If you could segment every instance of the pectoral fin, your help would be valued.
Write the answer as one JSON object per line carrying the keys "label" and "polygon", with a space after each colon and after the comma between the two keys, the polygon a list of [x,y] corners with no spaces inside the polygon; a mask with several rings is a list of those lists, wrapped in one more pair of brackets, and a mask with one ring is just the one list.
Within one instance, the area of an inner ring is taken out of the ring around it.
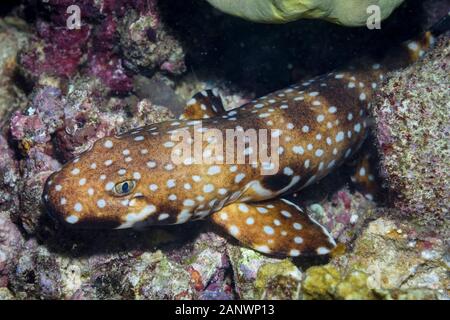
{"label": "pectoral fin", "polygon": [[226,112],[223,106],[221,98],[215,90],[204,90],[194,95],[192,99],[188,101],[183,113],[180,117],[180,119],[190,119],[188,120],[205,119],[209,118],[222,114]]}
{"label": "pectoral fin", "polygon": [[256,203],[258,204],[234,203],[229,205],[212,215],[211,219],[228,233],[244,244],[260,252],[280,256],[321,255],[328,254],[336,245],[333,239],[323,227],[313,220],[300,208],[294,204],[284,199],[274,200],[275,201]]}
{"label": "pectoral fin", "polygon": [[378,200],[382,194],[381,182],[378,177],[376,167],[376,165],[371,157],[371,155],[367,153],[356,159],[353,163],[352,171],[351,180],[355,188],[370,200]]}

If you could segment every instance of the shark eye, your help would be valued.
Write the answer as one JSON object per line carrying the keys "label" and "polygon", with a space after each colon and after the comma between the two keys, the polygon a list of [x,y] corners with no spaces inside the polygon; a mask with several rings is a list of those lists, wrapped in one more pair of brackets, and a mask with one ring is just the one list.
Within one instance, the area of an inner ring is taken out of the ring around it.
{"label": "shark eye", "polygon": [[131,180],[127,181],[124,181],[119,183],[115,185],[114,190],[115,194],[119,196],[123,196],[127,195],[132,192],[136,184],[135,181]]}

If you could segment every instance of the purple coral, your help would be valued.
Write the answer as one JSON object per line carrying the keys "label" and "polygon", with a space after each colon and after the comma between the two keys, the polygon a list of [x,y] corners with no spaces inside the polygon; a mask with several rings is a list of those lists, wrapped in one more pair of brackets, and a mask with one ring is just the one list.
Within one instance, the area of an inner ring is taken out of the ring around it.
{"label": "purple coral", "polygon": [[84,26],[79,30],[70,30],[62,26],[56,26],[44,21],[38,21],[36,24],[37,34],[28,50],[22,54],[21,59],[23,66],[32,76],[39,77],[40,74],[47,73],[62,77],[69,77],[74,75],[81,61],[90,32],[90,27]]}
{"label": "purple coral", "polygon": [[[170,74],[178,74],[184,71],[184,54],[178,42],[168,34],[160,20],[155,1],[136,0],[132,1],[106,0],[97,2],[87,1],[78,2],[81,14],[81,29],[68,29],[65,22],[68,17],[67,7],[73,4],[69,1],[55,1],[39,4],[42,10],[49,13],[49,20],[44,20],[38,17],[36,24],[36,34],[28,48],[20,55],[24,71],[36,79],[44,74],[48,74],[63,78],[73,78],[79,70],[84,74],[89,74],[100,78],[107,87],[119,94],[126,94],[132,91],[133,87],[132,77],[137,72],[133,67],[162,70]],[[88,67],[80,70],[82,64]],[[119,52],[124,52],[123,57]],[[128,64],[131,69],[125,67]]]}

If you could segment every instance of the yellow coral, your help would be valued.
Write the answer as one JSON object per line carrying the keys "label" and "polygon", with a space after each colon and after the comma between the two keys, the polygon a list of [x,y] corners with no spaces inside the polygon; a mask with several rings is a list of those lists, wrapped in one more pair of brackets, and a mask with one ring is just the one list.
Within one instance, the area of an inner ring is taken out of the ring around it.
{"label": "yellow coral", "polygon": [[351,272],[337,285],[336,290],[336,296],[341,299],[350,300],[362,300],[360,299],[368,300],[372,300],[377,298],[372,290],[368,287],[367,283],[368,275],[361,271],[356,270]]}
{"label": "yellow coral", "polygon": [[262,299],[298,299],[301,284],[300,283],[302,276],[298,268],[290,261],[288,259],[275,263],[269,263],[264,265],[259,268],[255,284],[256,296]]}
{"label": "yellow coral", "polygon": [[353,270],[344,276],[334,267],[330,265],[326,265],[322,266],[312,267],[306,271],[306,276],[303,283],[303,290],[305,299],[331,299],[358,300],[363,299],[365,300],[378,298],[374,291],[368,287],[367,283],[368,275],[364,272],[357,270]]}
{"label": "yellow coral", "polygon": [[336,287],[341,280],[341,276],[338,270],[330,265],[321,266],[313,267],[309,268],[306,272],[306,276],[303,282],[303,288],[304,298],[309,299],[321,299],[319,300],[327,299],[327,300],[335,298],[335,291]]}
{"label": "yellow coral", "polygon": [[376,299],[399,300],[404,299],[408,300],[429,299],[436,299],[436,294],[432,290],[426,289],[409,289],[405,290],[393,289],[373,289],[368,284],[368,274],[357,269],[353,269],[344,275],[332,265],[325,265],[312,267],[307,270],[305,278],[302,285],[303,294],[305,299],[333,299],[356,300],[372,300]]}
{"label": "yellow coral", "polygon": [[254,22],[275,23],[284,23],[300,19],[323,19],[335,23],[347,26],[361,26],[365,25],[370,15],[366,9],[373,4],[379,6],[382,20],[388,17],[404,0],[206,0],[211,4],[218,9],[229,14],[237,16]]}

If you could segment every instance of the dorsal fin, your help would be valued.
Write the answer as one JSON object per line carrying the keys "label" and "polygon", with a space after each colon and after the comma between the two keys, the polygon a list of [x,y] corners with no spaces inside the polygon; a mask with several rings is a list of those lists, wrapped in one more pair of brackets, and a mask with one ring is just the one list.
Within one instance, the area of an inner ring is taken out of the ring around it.
{"label": "dorsal fin", "polygon": [[290,256],[294,257],[302,255],[321,255],[328,254],[336,245],[333,239],[325,229],[315,221],[308,216],[302,209],[285,199],[279,199],[265,202],[248,204],[249,203],[233,203],[212,215],[211,219],[224,230],[244,244],[262,253],[280,256]]}
{"label": "dorsal fin", "polygon": [[221,98],[217,92],[217,90],[205,90],[195,94],[192,99],[188,101],[183,113],[180,117],[180,119],[185,120],[207,119],[219,115],[224,114],[226,111],[223,106]]}

